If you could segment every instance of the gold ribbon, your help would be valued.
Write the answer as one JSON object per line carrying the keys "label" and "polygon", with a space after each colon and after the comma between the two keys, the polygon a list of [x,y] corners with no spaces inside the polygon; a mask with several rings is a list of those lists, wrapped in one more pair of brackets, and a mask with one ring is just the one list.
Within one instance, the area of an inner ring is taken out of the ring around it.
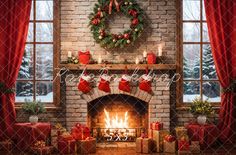
{"label": "gold ribbon", "polygon": [[113,2],[115,4],[116,8],[116,9],[119,13],[120,9],[119,4],[117,1],[118,0],[110,0],[109,9],[109,14],[113,13],[112,12],[112,10]]}
{"label": "gold ribbon", "polygon": [[222,93],[236,93],[236,79],[232,80],[229,86],[225,88],[222,88]]}
{"label": "gold ribbon", "polygon": [[0,83],[0,93],[7,94],[15,93],[15,89],[13,88],[6,88],[5,84],[1,82]]}

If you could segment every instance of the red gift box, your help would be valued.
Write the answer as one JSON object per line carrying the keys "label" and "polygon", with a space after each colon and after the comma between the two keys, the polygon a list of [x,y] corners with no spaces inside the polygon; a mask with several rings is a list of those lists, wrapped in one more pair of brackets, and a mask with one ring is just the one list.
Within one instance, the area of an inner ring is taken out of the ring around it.
{"label": "red gift box", "polygon": [[42,147],[31,147],[30,150],[31,153],[39,155],[45,155],[52,154],[54,150],[54,147],[52,146],[46,146]]}
{"label": "red gift box", "polygon": [[90,60],[90,52],[88,51],[85,52],[79,51],[79,55],[78,53],[79,57],[78,55],[79,59],[78,57],[80,63],[83,64],[89,64]]}
{"label": "red gift box", "polygon": [[154,122],[150,124],[150,128],[153,130],[158,130],[158,131],[163,129],[163,123],[158,122]]}
{"label": "red gift box", "polygon": [[10,140],[4,140],[6,141],[1,141],[0,144],[0,151],[4,151],[7,152],[11,151],[12,147],[12,141]]}
{"label": "red gift box", "polygon": [[78,123],[78,124],[75,125],[75,127],[72,127],[71,132],[71,133],[75,140],[84,140],[88,137],[90,137],[90,132],[89,128],[84,125]]}
{"label": "red gift box", "polygon": [[148,53],[147,56],[147,63],[150,64],[156,64],[156,55],[155,54],[151,52],[152,53]]}
{"label": "red gift box", "polygon": [[178,150],[181,151],[189,151],[190,149],[190,147],[189,140],[178,140]]}
{"label": "red gift box", "polygon": [[81,154],[85,154],[96,153],[96,139],[92,137],[89,137],[84,140],[81,140],[77,141],[77,153]]}
{"label": "red gift box", "polygon": [[61,154],[71,154],[76,152],[76,141],[77,140],[73,139],[73,137],[68,137],[70,136],[66,137],[61,136],[59,137],[58,138],[58,149]]}

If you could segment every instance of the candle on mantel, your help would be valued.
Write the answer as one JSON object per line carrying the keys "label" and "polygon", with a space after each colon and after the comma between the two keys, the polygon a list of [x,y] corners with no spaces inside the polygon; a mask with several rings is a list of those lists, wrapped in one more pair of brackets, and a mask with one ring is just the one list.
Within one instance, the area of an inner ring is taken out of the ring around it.
{"label": "candle on mantel", "polygon": [[70,51],[68,51],[68,58],[71,58],[72,56],[72,52]]}
{"label": "candle on mantel", "polygon": [[139,58],[136,58],[135,63],[135,64],[139,64],[140,60],[139,62]]}
{"label": "candle on mantel", "polygon": [[102,63],[102,59],[101,55],[99,55],[98,60],[98,64],[101,64]]}
{"label": "candle on mantel", "polygon": [[146,50],[144,50],[143,55],[144,59],[145,58],[147,57],[147,53]]}
{"label": "candle on mantel", "polygon": [[162,56],[162,47],[161,44],[158,48],[158,56]]}

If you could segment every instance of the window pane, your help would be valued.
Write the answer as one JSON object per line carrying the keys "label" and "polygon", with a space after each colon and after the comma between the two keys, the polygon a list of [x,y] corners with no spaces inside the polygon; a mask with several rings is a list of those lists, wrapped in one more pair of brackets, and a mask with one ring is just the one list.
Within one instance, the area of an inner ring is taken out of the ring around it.
{"label": "window pane", "polygon": [[183,41],[186,42],[200,42],[200,23],[183,23]]}
{"label": "window pane", "polygon": [[183,101],[186,102],[192,102],[196,97],[200,97],[200,83],[198,82],[184,82],[184,90]]}
{"label": "window pane", "polygon": [[204,80],[213,79],[217,79],[217,76],[215,67],[213,58],[210,45],[208,44],[204,45],[203,44],[203,49],[202,64],[202,70],[203,78]]}
{"label": "window pane", "polygon": [[27,42],[33,42],[33,36],[34,38],[33,29],[33,24],[34,23],[30,22],[29,25],[27,38]]}
{"label": "window pane", "polygon": [[200,20],[200,1],[198,0],[184,0],[183,3],[183,20]]}
{"label": "window pane", "polygon": [[26,44],[24,55],[22,61],[22,65],[21,63],[20,69],[18,75],[18,79],[32,79],[33,77],[33,45],[31,44]]}
{"label": "window pane", "polygon": [[36,1],[36,20],[53,20],[53,1]]}
{"label": "window pane", "polygon": [[53,24],[51,23],[36,23],[36,42],[52,42],[53,40]]}
{"label": "window pane", "polygon": [[32,1],[31,8],[30,16],[30,20],[33,20],[34,16],[34,1]]}
{"label": "window pane", "polygon": [[208,30],[207,23],[203,23],[203,42],[209,42],[209,37]]}
{"label": "window pane", "polygon": [[200,77],[200,45],[190,44],[184,44],[183,49],[183,67],[184,79],[199,79]]}
{"label": "window pane", "polygon": [[207,100],[210,102],[219,102],[221,101],[220,96],[220,84],[217,82],[204,82],[203,85],[203,100],[209,99]]}
{"label": "window pane", "polygon": [[204,0],[202,2],[202,19],[205,20],[206,20],[205,6]]}
{"label": "window pane", "polygon": [[51,44],[37,44],[36,47],[36,79],[47,80],[52,80],[53,76],[53,45]]}
{"label": "window pane", "polygon": [[53,93],[52,86],[52,82],[37,82],[36,85],[36,100],[40,100],[42,102],[53,102]]}
{"label": "window pane", "polygon": [[16,85],[16,102],[24,102],[25,100],[26,99],[32,101],[33,99],[33,86],[32,82],[17,82]]}

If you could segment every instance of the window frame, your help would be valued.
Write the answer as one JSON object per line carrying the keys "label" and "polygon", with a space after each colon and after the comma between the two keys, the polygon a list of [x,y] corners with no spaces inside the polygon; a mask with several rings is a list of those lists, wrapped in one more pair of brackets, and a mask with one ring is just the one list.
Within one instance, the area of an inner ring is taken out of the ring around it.
{"label": "window frame", "polygon": [[[32,81],[33,85],[33,90],[34,94],[33,95],[33,100],[35,96],[36,86],[36,82],[39,81],[51,81],[49,80],[36,80],[36,76],[35,78],[36,72],[36,55],[35,57],[36,49],[36,45],[45,44],[49,44],[53,46],[53,81],[52,87],[53,95],[53,101],[51,102],[43,102],[43,103],[47,109],[51,109],[58,108],[60,104],[60,82],[59,78],[54,79],[56,77],[58,69],[57,69],[59,65],[59,61],[60,39],[60,19],[59,14],[60,16],[60,10],[59,8],[60,4],[60,0],[52,0],[53,2],[53,19],[51,20],[36,20],[36,1],[38,0],[32,0],[32,4],[31,7],[33,7],[33,19],[30,19],[30,23],[28,24],[32,23],[33,25],[33,34],[34,34],[33,38],[33,42],[26,42],[25,44],[33,45],[33,53],[34,51],[33,59],[34,63],[33,68],[33,74],[34,74],[33,78],[29,80],[25,79],[17,79],[17,81],[23,82]],[[52,42],[37,42],[36,39],[36,23],[52,23],[53,25],[53,38]],[[21,107],[24,102],[16,102],[15,108],[17,109],[21,108]]]}
{"label": "window frame", "polygon": [[[176,44],[177,50],[176,61],[176,65],[177,67],[176,72],[180,74],[181,76],[180,80],[176,83],[176,106],[180,108],[183,107],[189,107],[191,102],[184,102],[183,99],[184,94],[183,89],[183,87],[184,81],[195,81],[200,82],[200,95],[202,98],[202,90],[203,92],[202,86],[203,82],[220,82],[218,81],[220,80],[216,79],[203,80],[202,73],[202,64],[203,46],[211,43],[210,42],[204,42],[203,39],[203,31],[202,31],[204,22],[205,23],[207,23],[206,20],[203,20],[203,1],[199,0],[200,2],[200,19],[198,20],[183,20],[183,1],[185,0],[180,0],[176,1],[176,11],[177,9],[176,15],[177,19],[176,21],[177,27],[176,25],[177,31],[176,29],[177,35]],[[183,48],[184,44],[195,44],[200,45],[200,75],[199,79],[184,80],[183,78]],[[183,23],[196,23],[196,22],[200,24],[200,42],[184,42],[183,39]],[[220,107],[220,102],[210,102],[212,106],[216,107]]]}

